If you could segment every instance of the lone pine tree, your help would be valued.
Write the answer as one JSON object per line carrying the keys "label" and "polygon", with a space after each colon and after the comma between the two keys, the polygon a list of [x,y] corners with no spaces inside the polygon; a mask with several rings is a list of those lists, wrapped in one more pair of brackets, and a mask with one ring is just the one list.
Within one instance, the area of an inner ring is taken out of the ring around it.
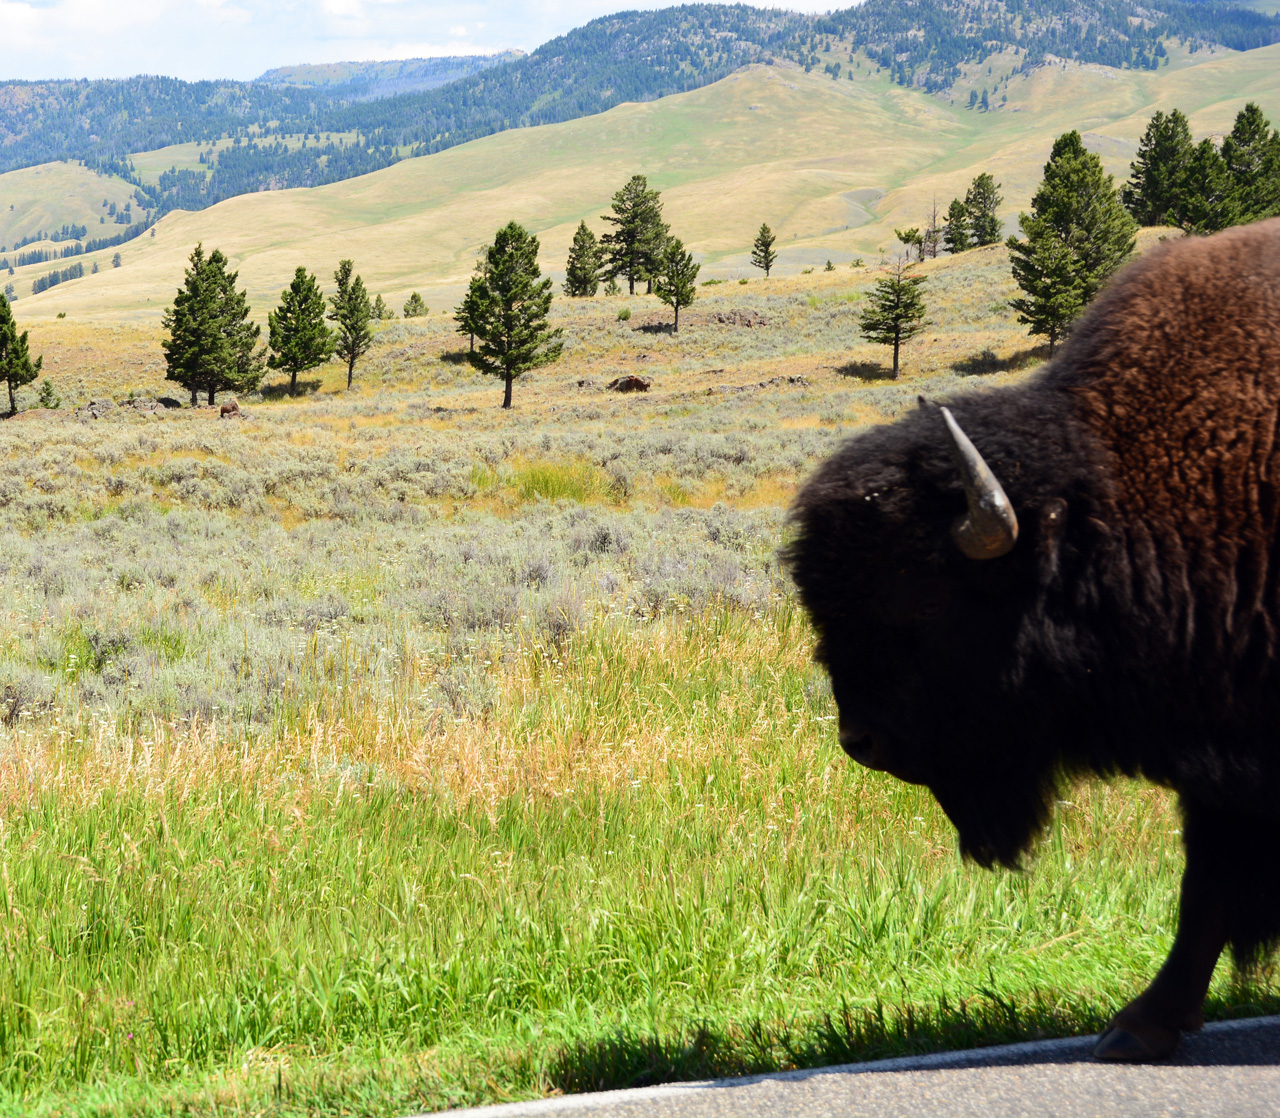
{"label": "lone pine tree", "polygon": [[331,309],[327,318],[336,324],[336,343],[334,353],[348,364],[347,388],[351,388],[356,361],[370,348],[372,341],[371,320],[373,316],[373,309],[361,277],[353,274],[354,266],[352,259],[343,259],[334,273],[338,291],[330,298]]}
{"label": "lone pine tree", "polygon": [[680,308],[690,306],[696,297],[696,279],[700,268],[679,238],[672,237],[668,240],[665,252],[655,278],[655,293],[662,302],[674,309],[674,332],[678,332]]}
{"label": "lone pine tree", "polygon": [[778,255],[773,246],[777,237],[766,223],[762,223],[754,241],[750,258],[752,265],[763,270],[767,279]]}
{"label": "lone pine tree", "polygon": [[591,297],[596,294],[599,284],[599,276],[602,260],[601,251],[598,241],[584,221],[580,221],[572,242],[566,266],[566,278],[563,288],[566,295],[573,297]]}
{"label": "lone pine tree", "polygon": [[530,370],[556,361],[562,352],[561,329],[548,327],[548,313],[552,298],[551,279],[542,278],[537,258],[540,246],[537,239],[515,221],[497,231],[493,244],[486,249],[482,268],[473,280],[476,297],[470,324],[479,343],[471,357],[472,363],[483,372],[504,379],[503,408],[511,408],[513,379]]}
{"label": "lone pine tree", "polygon": [[263,374],[263,352],[255,349],[261,329],[249,319],[247,291],[236,291],[237,273],[227,271],[227,257],[217,248],[206,257],[201,243],[193,249],[181,286],[171,307],[164,312],[161,323],[170,336],[161,342],[166,361],[166,378],[190,390],[192,407],[198,402],[198,392],[206,391],[208,403],[212,404],[218,391],[229,390],[243,392],[255,390]]}
{"label": "lone pine tree", "polygon": [[290,374],[290,394],[296,394],[298,374],[318,366],[329,360],[335,349],[336,339],[325,323],[325,302],[316,279],[304,266],[298,266],[289,288],[282,291],[280,306],[269,314],[269,347],[273,351],[267,362],[270,367]]}
{"label": "lone pine tree", "polygon": [[1010,302],[1032,334],[1048,337],[1051,354],[1058,340],[1082,310],[1133,251],[1137,225],[1121,203],[1112,176],[1105,173],[1099,156],[1085,150],[1080,134],[1074,130],[1059,137],[1044,168],[1044,178],[1032,202],[1032,213],[1020,215],[1019,223],[1026,240],[1008,239],[1013,275],[1025,295]]}
{"label": "lone pine tree", "polygon": [[899,373],[899,354],[901,344],[919,334],[926,326],[926,309],[920,290],[926,277],[906,275],[910,265],[904,253],[896,262],[893,271],[888,277],[878,280],[868,299],[868,307],[860,316],[860,328],[867,339],[878,344],[891,345],[893,349],[892,375],[895,379]]}
{"label": "lone pine tree", "polygon": [[17,388],[35,381],[42,368],[42,355],[32,360],[28,342],[28,332],[18,333],[10,303],[7,298],[0,298],[0,378],[7,383],[11,415],[16,414],[17,408],[15,392]]}
{"label": "lone pine tree", "polygon": [[417,317],[422,317],[428,315],[428,308],[425,302],[417,291],[413,291],[404,305],[402,309],[403,317],[407,319]]}

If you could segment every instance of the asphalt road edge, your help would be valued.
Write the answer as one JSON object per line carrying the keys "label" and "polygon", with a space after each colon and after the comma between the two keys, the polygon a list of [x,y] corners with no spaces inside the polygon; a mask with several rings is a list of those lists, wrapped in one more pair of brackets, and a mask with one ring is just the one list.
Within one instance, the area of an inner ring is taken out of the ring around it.
{"label": "asphalt road edge", "polygon": [[[1091,1035],[1024,1042],[1015,1044],[845,1064],[716,1080],[682,1082],[639,1088],[552,1097],[529,1101],[437,1112],[455,1118],[533,1118],[550,1113],[581,1111],[585,1113],[616,1104],[668,1098],[706,1090],[749,1085],[767,1080],[779,1081],[802,1080],[817,1076],[943,1069],[960,1065],[977,1066],[1031,1061],[1040,1056],[1058,1056],[1077,1049],[1084,1053],[1090,1052],[1098,1037]],[[1210,1036],[1269,1025],[1280,1025],[1280,1016],[1228,1020],[1206,1024],[1202,1035]]]}

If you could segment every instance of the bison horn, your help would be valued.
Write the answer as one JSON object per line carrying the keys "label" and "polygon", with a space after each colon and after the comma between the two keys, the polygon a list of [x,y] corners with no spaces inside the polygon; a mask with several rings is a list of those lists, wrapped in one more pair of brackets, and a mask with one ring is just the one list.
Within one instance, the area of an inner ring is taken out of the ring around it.
{"label": "bison horn", "polygon": [[952,529],[953,537],[963,553],[971,559],[991,559],[1005,555],[1014,547],[1018,534],[1018,525],[1015,513],[999,481],[947,408],[942,406],[941,411],[946,425],[949,439],[961,476],[968,503],[968,513],[957,519]]}

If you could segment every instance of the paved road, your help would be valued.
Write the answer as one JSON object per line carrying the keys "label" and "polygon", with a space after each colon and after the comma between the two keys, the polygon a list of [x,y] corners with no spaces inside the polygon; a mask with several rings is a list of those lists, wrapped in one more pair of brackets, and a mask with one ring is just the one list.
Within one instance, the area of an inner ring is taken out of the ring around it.
{"label": "paved road", "polygon": [[583,1095],[451,1112],[452,1118],[778,1118],[932,1118],[1027,1118],[1160,1118],[1178,1116],[1273,1118],[1280,1115],[1280,1017],[1210,1024],[1202,1033],[1187,1038],[1175,1059],[1158,1066],[1109,1066],[1091,1061],[1092,1038],[1077,1038],[754,1077]]}

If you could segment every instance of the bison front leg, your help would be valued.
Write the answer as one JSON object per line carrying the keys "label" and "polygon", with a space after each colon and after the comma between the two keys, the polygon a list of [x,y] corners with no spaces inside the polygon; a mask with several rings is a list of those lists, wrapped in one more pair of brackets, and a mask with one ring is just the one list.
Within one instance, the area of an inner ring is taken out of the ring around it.
{"label": "bison front leg", "polygon": [[1202,1007],[1218,959],[1227,941],[1227,923],[1224,908],[1221,878],[1215,870],[1212,844],[1200,842],[1199,828],[1188,818],[1186,827],[1187,861],[1182,881],[1178,930],[1169,956],[1148,989],[1116,1015],[1094,1049],[1096,1058],[1120,1062],[1147,1062],[1165,1059],[1177,1049],[1182,1031],[1196,1031],[1203,1025]]}

